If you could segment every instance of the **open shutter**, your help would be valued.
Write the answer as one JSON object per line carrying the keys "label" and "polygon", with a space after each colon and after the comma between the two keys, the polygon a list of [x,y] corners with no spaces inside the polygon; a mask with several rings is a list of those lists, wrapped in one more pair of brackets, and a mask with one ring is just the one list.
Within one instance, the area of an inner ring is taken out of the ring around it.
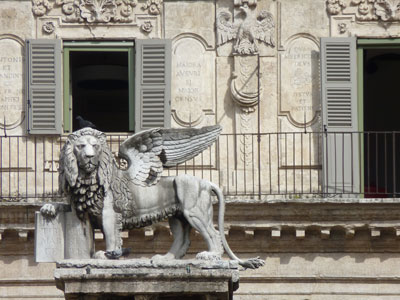
{"label": "open shutter", "polygon": [[27,69],[26,67],[27,79],[27,131],[31,134],[62,134],[61,105],[61,40],[41,39],[35,40],[27,40],[26,45]]}
{"label": "open shutter", "polygon": [[359,151],[360,137],[358,132],[357,87],[356,37],[348,38],[321,38],[321,77],[323,124],[325,133],[323,141],[324,145],[324,158],[323,162],[324,178],[324,192],[338,194],[356,194],[361,192],[360,183],[360,172]]}
{"label": "open shutter", "polygon": [[171,40],[152,39],[150,40],[137,40],[135,44],[136,55],[135,64],[136,62],[135,93],[135,132],[154,127],[162,127],[166,128],[170,127],[171,119],[171,111],[170,107],[171,97]]}

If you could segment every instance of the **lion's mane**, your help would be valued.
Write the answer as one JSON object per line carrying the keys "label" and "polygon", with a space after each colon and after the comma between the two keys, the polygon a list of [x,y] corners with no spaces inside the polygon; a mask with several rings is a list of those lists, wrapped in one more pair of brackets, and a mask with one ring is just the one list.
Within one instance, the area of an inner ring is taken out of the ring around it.
{"label": "lion's mane", "polygon": [[[106,135],[101,132],[91,128],[84,128],[69,135],[61,151],[60,155],[59,184],[60,192],[70,195],[77,211],[77,215],[82,219],[85,212],[88,211],[91,215],[100,216],[103,207],[104,193],[109,189],[110,183],[115,165],[115,161],[112,153],[107,144]],[[77,157],[75,156],[74,147],[77,140],[81,137],[91,135],[97,139],[100,145],[99,158],[99,163],[96,169],[91,174],[82,174],[79,170]]]}

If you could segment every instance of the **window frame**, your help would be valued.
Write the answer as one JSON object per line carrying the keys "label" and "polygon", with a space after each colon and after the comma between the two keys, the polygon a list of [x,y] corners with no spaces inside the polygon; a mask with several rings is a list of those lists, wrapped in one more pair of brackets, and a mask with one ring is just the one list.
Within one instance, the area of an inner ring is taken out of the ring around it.
{"label": "window frame", "polygon": [[[357,65],[357,101],[358,123],[358,129],[360,132],[364,132],[364,50],[369,49],[400,49],[400,38],[365,38],[359,37],[356,39]],[[364,172],[365,167],[364,164],[364,138],[363,134],[360,138],[359,152],[360,164],[360,183],[362,190],[361,197],[364,197],[364,187],[365,183]]]}
{"label": "window frame", "polygon": [[63,129],[64,133],[72,133],[72,118],[73,114],[72,99],[72,92],[70,71],[70,52],[127,52],[128,56],[128,85],[129,117],[129,124],[128,128],[129,132],[133,132],[135,129],[135,51],[134,47],[135,45],[134,41],[63,41],[63,60],[62,64],[63,68],[63,106]]}

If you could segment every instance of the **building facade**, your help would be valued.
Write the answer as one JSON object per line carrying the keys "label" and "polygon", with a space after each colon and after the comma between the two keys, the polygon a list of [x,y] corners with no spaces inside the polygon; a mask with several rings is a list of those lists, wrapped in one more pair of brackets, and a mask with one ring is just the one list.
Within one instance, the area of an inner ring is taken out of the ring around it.
{"label": "building facade", "polygon": [[[241,257],[261,256],[267,265],[255,271],[242,271],[239,291],[235,291],[234,299],[307,300],[347,299],[390,300],[399,298],[400,236],[399,170],[400,126],[396,116],[398,110],[396,73],[400,64],[400,0],[98,0],[6,0],[0,2],[0,299],[60,299],[64,296],[53,284],[54,263],[36,263],[34,257],[35,212],[45,203],[66,201],[58,192],[58,170],[59,154],[67,135],[89,121],[108,135],[108,142],[122,168],[124,163],[117,156],[119,144],[132,133],[151,127],[185,128],[221,124],[223,131],[217,143],[192,160],[166,171],[164,175],[189,174],[211,180],[223,189],[227,204],[225,232],[232,249]],[[151,227],[123,232],[124,245],[132,248],[131,257],[147,257],[167,251],[172,240],[166,221]],[[189,256],[205,249],[205,244],[194,231]],[[95,232],[96,248],[104,248],[102,232]]]}

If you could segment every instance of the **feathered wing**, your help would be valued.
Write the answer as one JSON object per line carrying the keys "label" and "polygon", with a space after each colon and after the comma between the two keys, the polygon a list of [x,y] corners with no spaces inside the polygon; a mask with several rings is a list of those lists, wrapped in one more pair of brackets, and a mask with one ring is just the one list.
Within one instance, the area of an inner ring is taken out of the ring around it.
{"label": "feathered wing", "polygon": [[231,40],[236,38],[238,29],[238,26],[232,22],[232,16],[230,12],[225,10],[223,10],[218,13],[216,20],[217,36],[217,45],[221,45]]}
{"label": "feathered wing", "polygon": [[193,128],[181,129],[163,129],[159,128],[143,131],[133,135],[123,142],[120,147],[119,156],[128,160],[128,170],[129,178],[133,183],[143,186],[150,186],[156,184],[160,179],[164,167],[171,167],[184,162],[194,157],[203,151],[213,143],[218,137],[222,129],[219,125],[214,125],[197,129]]}
{"label": "feathered wing", "polygon": [[161,155],[163,166],[167,167],[171,167],[184,162],[196,156],[202,152],[215,142],[219,135],[222,129],[218,124],[214,126],[209,126],[197,129],[196,128],[176,129],[161,129],[160,131],[163,137],[163,149]]}
{"label": "feathered wing", "polygon": [[272,14],[265,10],[262,10],[259,14],[257,18],[257,20],[253,30],[254,36],[255,38],[268,45],[275,46],[274,35],[275,24],[274,23]]}
{"label": "feathered wing", "polygon": [[162,137],[159,128],[138,132],[127,139],[120,145],[119,156],[126,159],[128,162],[128,171],[130,180],[139,185],[145,186],[149,186],[158,182],[163,169],[163,165],[159,156],[162,150]]}

